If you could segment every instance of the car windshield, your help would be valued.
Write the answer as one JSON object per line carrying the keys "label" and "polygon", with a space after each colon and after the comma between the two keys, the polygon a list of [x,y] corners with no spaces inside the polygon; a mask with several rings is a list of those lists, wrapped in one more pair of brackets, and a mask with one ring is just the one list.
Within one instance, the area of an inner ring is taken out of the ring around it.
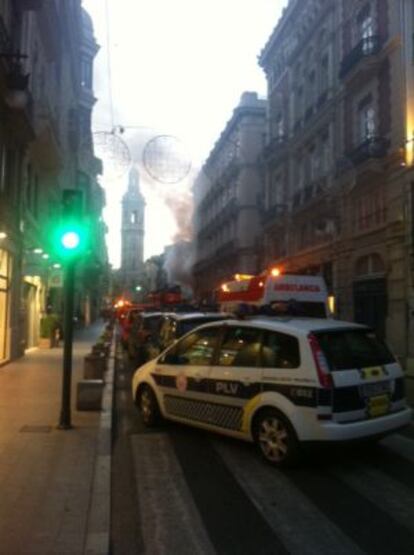
{"label": "car windshield", "polygon": [[395,362],[395,358],[384,343],[370,329],[348,329],[344,330],[334,330],[315,332],[315,335],[332,371],[359,368],[377,365],[389,364]]}

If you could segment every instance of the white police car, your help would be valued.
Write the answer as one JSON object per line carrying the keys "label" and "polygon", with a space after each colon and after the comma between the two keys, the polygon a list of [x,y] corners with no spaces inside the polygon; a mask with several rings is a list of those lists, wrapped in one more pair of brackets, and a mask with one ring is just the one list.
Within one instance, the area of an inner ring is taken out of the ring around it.
{"label": "white police car", "polygon": [[243,321],[230,320],[204,325],[191,332],[172,345],[158,357],[138,369],[133,378],[132,393],[147,426],[154,425],[160,416],[257,443],[264,457],[277,466],[289,465],[298,458],[301,443],[309,441],[340,441],[378,437],[396,430],[409,423],[412,414],[404,398],[404,381],[402,369],[388,348],[369,328],[352,323],[321,319],[282,319],[262,317]]}

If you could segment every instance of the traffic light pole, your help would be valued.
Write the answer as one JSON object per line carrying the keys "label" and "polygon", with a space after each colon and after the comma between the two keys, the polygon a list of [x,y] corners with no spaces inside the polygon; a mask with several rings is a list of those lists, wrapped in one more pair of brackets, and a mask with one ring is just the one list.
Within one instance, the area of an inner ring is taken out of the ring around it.
{"label": "traffic light pole", "polygon": [[75,268],[75,260],[68,260],[65,266],[64,285],[64,342],[63,365],[62,393],[61,402],[61,408],[60,419],[58,429],[71,429],[71,389],[72,367],[73,326],[74,294]]}

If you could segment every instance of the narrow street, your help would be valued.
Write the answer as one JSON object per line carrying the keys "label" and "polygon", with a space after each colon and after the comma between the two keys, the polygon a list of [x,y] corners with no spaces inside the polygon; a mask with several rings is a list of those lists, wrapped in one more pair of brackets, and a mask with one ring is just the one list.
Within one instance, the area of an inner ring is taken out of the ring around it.
{"label": "narrow street", "polygon": [[254,446],[189,428],[168,423],[149,431],[145,429],[131,399],[130,382],[132,371],[124,359],[118,361],[114,419],[112,501],[112,555],[135,553],[266,554],[382,554],[413,554],[414,544],[414,426],[384,440],[378,446],[325,448],[307,453],[305,464],[299,468],[283,472],[273,469],[259,458]]}

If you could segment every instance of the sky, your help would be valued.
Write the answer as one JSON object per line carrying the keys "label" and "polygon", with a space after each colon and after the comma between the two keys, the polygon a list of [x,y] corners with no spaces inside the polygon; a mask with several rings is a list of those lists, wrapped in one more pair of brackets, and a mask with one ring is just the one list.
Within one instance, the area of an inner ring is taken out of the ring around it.
{"label": "sky", "polygon": [[[97,154],[103,158],[105,171],[100,181],[105,188],[107,204],[104,217],[109,229],[107,239],[110,261],[116,269],[120,263],[121,198],[126,189],[129,164],[134,164],[140,172],[141,191],[146,201],[144,258],[161,253],[166,245],[188,235],[191,217],[191,184],[240,100],[243,91],[257,91],[260,96],[266,96],[266,80],[256,60],[289,0],[83,0],[83,5],[92,17],[100,50],[95,60],[94,87],[97,100],[93,116],[93,125]],[[169,158],[174,145],[180,148],[182,162],[170,180],[162,172],[162,151]],[[158,163],[152,167],[155,155]]]}

